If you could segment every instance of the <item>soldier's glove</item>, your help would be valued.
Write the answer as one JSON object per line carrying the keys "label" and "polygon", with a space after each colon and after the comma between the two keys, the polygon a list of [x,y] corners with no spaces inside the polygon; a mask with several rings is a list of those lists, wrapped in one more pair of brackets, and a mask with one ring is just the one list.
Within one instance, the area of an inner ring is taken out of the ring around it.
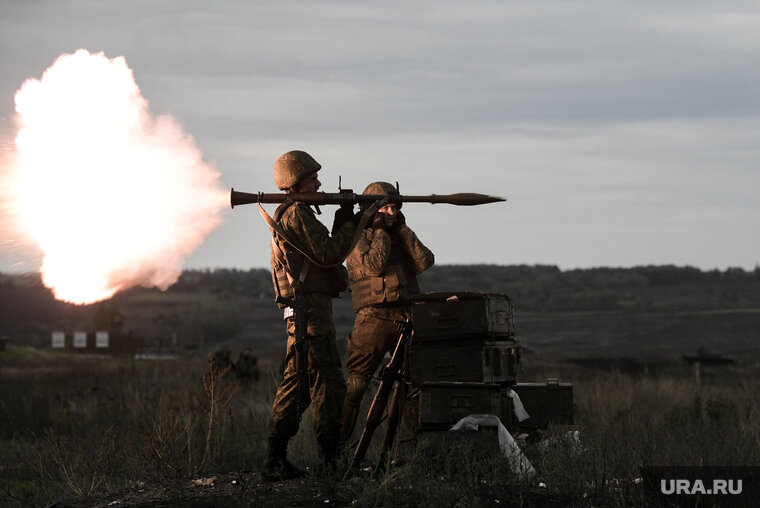
{"label": "soldier's glove", "polygon": [[393,224],[389,229],[389,233],[393,233],[399,230],[406,223],[405,218],[402,212],[398,210],[395,215],[395,220]]}
{"label": "soldier's glove", "polygon": [[349,222],[353,222],[356,224],[355,220],[355,216],[353,212],[353,205],[348,206],[342,206],[336,210],[332,227],[331,234],[334,235],[341,229],[343,225]]}
{"label": "soldier's glove", "polygon": [[388,227],[385,221],[385,214],[380,212],[376,212],[374,216],[372,222],[370,226],[374,231],[382,229],[387,231]]}

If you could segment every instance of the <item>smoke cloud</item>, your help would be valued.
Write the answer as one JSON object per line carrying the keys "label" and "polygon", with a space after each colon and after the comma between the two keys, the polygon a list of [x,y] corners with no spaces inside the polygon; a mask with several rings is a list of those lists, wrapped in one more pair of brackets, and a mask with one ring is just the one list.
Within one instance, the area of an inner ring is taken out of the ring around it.
{"label": "smoke cloud", "polygon": [[165,289],[178,279],[185,259],[221,221],[222,211],[228,204],[228,195],[220,187],[219,172],[205,159],[193,140],[170,115],[152,116],[124,57],[109,59],[102,53],[93,54],[82,49],[61,56],[37,79],[28,79],[15,94],[18,127],[12,168],[5,184],[8,204],[22,233],[35,241],[43,253],[40,270],[44,284],[54,291],[56,298],[76,303],[87,303],[111,297],[115,292],[138,284]]}

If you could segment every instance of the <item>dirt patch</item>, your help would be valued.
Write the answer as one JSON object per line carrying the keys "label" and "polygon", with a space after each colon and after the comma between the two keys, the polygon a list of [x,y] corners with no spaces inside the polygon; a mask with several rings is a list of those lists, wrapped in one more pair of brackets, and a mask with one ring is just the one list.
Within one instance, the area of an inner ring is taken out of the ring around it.
{"label": "dirt patch", "polygon": [[69,507],[86,508],[139,508],[168,507],[199,508],[229,506],[295,506],[300,507],[351,506],[352,499],[341,499],[335,491],[335,481],[322,475],[311,475],[303,479],[291,480],[284,482],[268,482],[257,472],[234,473],[205,475],[174,485],[162,485],[139,482],[127,488],[85,500],[62,500],[52,506],[59,508]]}

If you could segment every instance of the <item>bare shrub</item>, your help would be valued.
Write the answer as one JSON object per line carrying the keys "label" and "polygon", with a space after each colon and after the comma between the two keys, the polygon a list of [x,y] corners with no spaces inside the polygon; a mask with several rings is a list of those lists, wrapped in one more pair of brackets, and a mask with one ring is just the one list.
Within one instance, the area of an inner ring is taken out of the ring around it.
{"label": "bare shrub", "polygon": [[[209,353],[209,369],[202,374],[203,387],[206,397],[206,403],[205,408],[207,419],[204,454],[199,467],[200,471],[205,470],[211,458],[212,450],[212,438],[215,427],[219,427],[221,416],[225,410],[230,415],[229,406],[231,401],[240,388],[240,384],[231,374],[232,365],[228,364],[222,369],[215,368],[214,356]],[[221,383],[226,376],[225,383]]]}
{"label": "bare shrub", "polygon": [[97,438],[83,443],[79,439],[58,435],[53,429],[49,429],[40,443],[38,451],[38,457],[40,469],[43,478],[47,478],[60,488],[62,492],[78,499],[90,497],[102,485],[108,476],[111,468],[110,459],[116,444],[114,438],[114,430],[111,426],[102,431]]}

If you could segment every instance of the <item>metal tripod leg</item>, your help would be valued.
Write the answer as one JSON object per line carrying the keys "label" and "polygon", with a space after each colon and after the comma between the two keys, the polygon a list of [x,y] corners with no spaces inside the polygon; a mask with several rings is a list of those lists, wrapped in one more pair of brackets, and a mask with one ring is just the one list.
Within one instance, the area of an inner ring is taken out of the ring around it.
{"label": "metal tripod leg", "polygon": [[[358,466],[365,455],[373,435],[379,425],[388,402],[392,395],[395,402],[398,396],[396,383],[405,385],[403,373],[405,364],[405,347],[412,333],[411,324],[408,320],[399,324],[399,338],[390,361],[380,372],[381,381],[369,410],[363,432],[353,456],[342,478],[343,482],[350,478],[354,469]],[[391,446],[395,435],[395,430],[398,426],[399,413],[396,411],[394,431],[390,437],[386,433],[386,440]],[[399,406],[398,401],[392,407]],[[389,419],[392,410],[389,408]],[[406,390],[402,395],[406,398]]]}
{"label": "metal tripod leg", "polygon": [[378,461],[374,470],[373,475],[376,477],[385,472],[387,455],[393,446],[403,414],[403,410],[406,400],[408,390],[408,386],[405,381],[401,380],[396,383],[388,414],[388,420],[386,433]]}

